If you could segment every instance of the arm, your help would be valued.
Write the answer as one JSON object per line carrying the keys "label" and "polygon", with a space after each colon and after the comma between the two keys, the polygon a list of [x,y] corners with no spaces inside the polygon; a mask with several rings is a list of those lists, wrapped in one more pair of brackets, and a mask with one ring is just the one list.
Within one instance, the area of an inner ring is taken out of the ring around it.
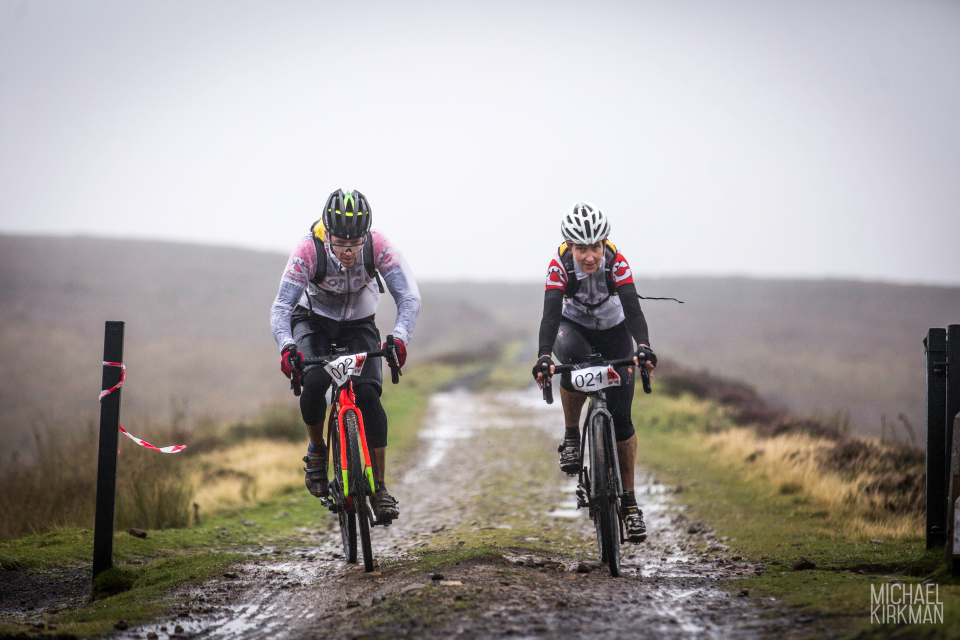
{"label": "arm", "polygon": [[556,338],[562,315],[563,289],[547,289],[544,296],[543,316],[540,324],[538,357],[551,354],[554,342]]}
{"label": "arm", "polygon": [[635,284],[633,282],[618,287],[621,303],[624,312],[626,325],[631,335],[638,345],[643,345],[650,346],[648,330],[648,326],[640,306],[638,294]]}
{"label": "arm", "polygon": [[650,346],[647,322],[640,307],[638,293],[632,275],[632,271],[626,259],[620,252],[616,254],[611,273],[611,277],[618,293],[625,317],[625,322],[630,333],[638,345]]}
{"label": "arm", "polygon": [[372,236],[376,268],[381,275],[397,306],[397,314],[393,334],[396,339],[408,346],[421,306],[421,296],[412,272],[401,252],[379,231],[372,231]]}
{"label": "arm", "polygon": [[282,352],[287,345],[295,344],[291,329],[291,317],[309,281],[316,274],[317,257],[312,238],[308,235],[298,243],[290,257],[281,280],[279,291],[270,312],[270,324],[276,341]]}
{"label": "arm", "polygon": [[560,261],[559,254],[550,261],[547,273],[543,312],[539,335],[538,357],[551,354],[554,343],[562,316],[563,297],[567,282],[567,274]]}

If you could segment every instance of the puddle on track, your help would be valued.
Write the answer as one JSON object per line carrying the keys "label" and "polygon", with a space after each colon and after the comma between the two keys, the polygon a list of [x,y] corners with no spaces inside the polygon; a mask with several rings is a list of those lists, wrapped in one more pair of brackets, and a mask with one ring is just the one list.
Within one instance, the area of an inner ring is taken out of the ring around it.
{"label": "puddle on track", "polygon": [[[506,633],[524,637],[525,631],[538,629],[528,637],[590,637],[592,640],[621,637],[696,637],[697,638],[749,637],[762,633],[756,609],[747,599],[731,597],[718,583],[752,572],[753,567],[745,563],[707,562],[694,555],[693,542],[704,542],[703,536],[686,533],[687,523],[670,502],[667,488],[638,472],[637,493],[650,532],[647,544],[621,547],[624,577],[618,581],[605,576],[605,568],[595,569],[588,577],[568,574],[544,575],[552,590],[573,588],[592,602],[572,609],[547,609],[504,604],[498,599],[481,616],[454,621],[438,632],[421,633],[430,637],[462,634],[465,637],[497,637]],[[363,576],[362,570],[332,556],[341,549],[338,529],[314,532],[316,545],[291,552],[303,558],[272,560],[268,546],[250,551],[257,557],[237,570],[237,579],[219,579],[183,592],[188,603],[171,612],[174,617],[119,633],[119,638],[143,638],[152,631],[162,640],[174,634],[178,624],[182,629],[178,636],[191,638],[306,638],[306,637],[353,637],[344,626],[352,607],[369,607],[374,593],[386,593],[399,598],[401,586],[377,577]],[[484,469],[483,456],[510,456],[511,451],[506,444],[501,451],[469,446],[487,427],[541,430],[536,437],[555,443],[563,433],[561,404],[545,405],[537,389],[486,395],[457,391],[435,394],[430,401],[426,427],[420,432],[420,453],[415,464],[391,487],[401,504],[401,518],[392,527],[373,529],[374,552],[379,559],[400,559],[424,543],[433,531],[460,526],[469,515],[469,499],[452,493],[437,496],[431,489],[439,483],[448,487],[468,487]],[[595,548],[595,531],[584,510],[577,511],[574,493],[577,484],[557,472],[556,489],[559,498],[541,514]],[[577,584],[557,582],[564,575],[584,580]]]}

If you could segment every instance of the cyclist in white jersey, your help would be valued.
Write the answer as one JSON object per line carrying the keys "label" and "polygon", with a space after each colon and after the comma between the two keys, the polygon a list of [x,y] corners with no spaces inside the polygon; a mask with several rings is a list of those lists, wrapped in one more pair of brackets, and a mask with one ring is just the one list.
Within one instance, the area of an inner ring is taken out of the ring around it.
{"label": "cyclist in white jersey", "polygon": [[[355,352],[375,350],[382,347],[374,317],[383,288],[380,276],[397,304],[397,315],[393,331],[400,367],[406,362],[406,352],[421,305],[420,293],[413,275],[402,254],[382,233],[371,228],[371,211],[365,196],[359,192],[338,190],[329,196],[322,216],[295,248],[289,259],[270,315],[271,327],[281,352],[281,370],[288,378],[300,374],[301,360],[329,355],[331,342]],[[379,520],[393,520],[399,515],[398,503],[388,492],[384,483],[387,436],[387,418],[379,399],[382,389],[381,360],[376,358],[367,362],[354,385],[357,405],[363,414],[376,490],[370,501]],[[321,497],[327,494],[327,453],[322,432],[327,405],[325,395],[332,379],[322,367],[313,364],[302,370],[301,412],[310,440],[305,461],[305,485],[314,496]]]}

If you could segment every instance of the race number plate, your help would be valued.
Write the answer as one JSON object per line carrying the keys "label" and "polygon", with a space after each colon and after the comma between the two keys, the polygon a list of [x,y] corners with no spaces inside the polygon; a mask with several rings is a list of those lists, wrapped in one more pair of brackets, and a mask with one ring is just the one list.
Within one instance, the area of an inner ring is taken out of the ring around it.
{"label": "race number plate", "polygon": [[344,385],[351,376],[359,376],[366,360],[366,353],[343,356],[327,364],[324,368],[331,376],[338,387]]}
{"label": "race number plate", "polygon": [[596,391],[607,387],[616,386],[620,386],[621,381],[619,376],[612,367],[595,366],[571,372],[571,382],[576,389],[583,392]]}

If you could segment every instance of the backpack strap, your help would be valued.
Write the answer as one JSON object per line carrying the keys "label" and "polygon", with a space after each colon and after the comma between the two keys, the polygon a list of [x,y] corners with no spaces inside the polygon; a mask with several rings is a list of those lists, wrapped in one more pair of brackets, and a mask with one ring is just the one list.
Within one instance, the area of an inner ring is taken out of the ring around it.
{"label": "backpack strap", "polygon": [[369,278],[377,280],[378,287],[381,294],[385,293],[385,288],[379,273],[375,267],[375,258],[372,237],[372,233],[368,231],[362,248],[364,267]]}
{"label": "backpack strap", "polygon": [[327,265],[327,255],[325,245],[325,239],[326,231],[321,218],[311,225],[310,229],[316,252],[317,259],[316,272],[311,281],[314,285],[319,287],[326,277]]}
{"label": "backpack strap", "polygon": [[[319,287],[327,276],[327,255],[325,245],[326,231],[321,219],[316,221],[311,227],[311,232],[317,256],[317,264],[315,274],[311,281],[314,285]],[[369,277],[376,280],[381,294],[385,291],[383,283],[375,267],[372,234],[368,233],[362,247],[363,261],[365,270]]]}
{"label": "backpack strap", "polygon": [[[566,272],[567,282],[564,292],[564,297],[571,298],[575,296],[581,286],[576,274],[574,257],[568,243],[564,242],[558,249],[561,264]],[[605,302],[612,295],[618,295],[613,279],[612,267],[617,254],[617,250],[614,244],[607,239],[604,250],[605,266],[605,273],[608,285],[608,296],[594,304],[579,302],[590,309],[598,307]]]}

